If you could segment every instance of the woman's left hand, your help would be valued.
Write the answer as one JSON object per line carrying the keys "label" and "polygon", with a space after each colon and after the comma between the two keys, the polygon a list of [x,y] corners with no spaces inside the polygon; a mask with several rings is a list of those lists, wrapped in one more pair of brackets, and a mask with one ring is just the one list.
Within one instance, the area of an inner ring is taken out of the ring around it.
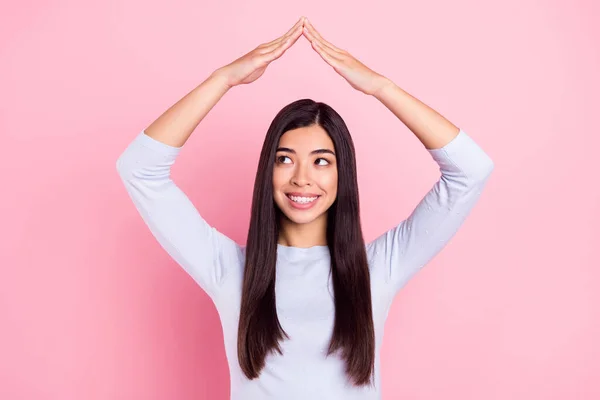
{"label": "woman's left hand", "polygon": [[348,81],[352,87],[368,95],[373,95],[385,86],[392,83],[390,80],[370,69],[346,51],[339,48],[328,42],[321,36],[306,18],[304,22],[303,32],[304,36],[310,41],[313,48],[335,71]]}

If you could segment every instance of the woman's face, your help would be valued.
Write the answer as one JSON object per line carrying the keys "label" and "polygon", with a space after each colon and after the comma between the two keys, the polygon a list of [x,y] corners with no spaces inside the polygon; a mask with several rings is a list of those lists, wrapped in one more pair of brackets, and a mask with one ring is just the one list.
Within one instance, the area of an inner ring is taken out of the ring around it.
{"label": "woman's face", "polygon": [[325,214],[335,200],[337,195],[338,173],[334,145],[331,139],[324,129],[319,124],[287,131],[281,136],[275,158],[273,177],[274,200],[280,209],[287,218],[296,223],[308,223]]}

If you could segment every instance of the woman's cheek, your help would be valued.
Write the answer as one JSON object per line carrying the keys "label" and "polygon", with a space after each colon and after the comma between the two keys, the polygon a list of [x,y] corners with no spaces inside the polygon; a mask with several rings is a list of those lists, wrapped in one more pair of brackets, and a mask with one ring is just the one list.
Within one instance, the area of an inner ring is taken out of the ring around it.
{"label": "woman's cheek", "polygon": [[327,175],[323,177],[322,186],[325,188],[327,188],[328,192],[331,192],[332,190],[337,188],[337,172],[331,172],[333,173]]}

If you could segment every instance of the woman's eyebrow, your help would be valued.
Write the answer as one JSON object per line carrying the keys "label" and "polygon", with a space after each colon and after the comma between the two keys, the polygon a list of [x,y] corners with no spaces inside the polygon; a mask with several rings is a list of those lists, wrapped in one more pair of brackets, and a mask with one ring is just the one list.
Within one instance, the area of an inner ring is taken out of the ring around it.
{"label": "woman's eyebrow", "polygon": [[[325,153],[331,154],[335,156],[334,152],[328,149],[316,149],[311,152],[310,155],[317,154],[327,154]],[[281,151],[288,152],[294,154],[296,154],[295,150],[288,148],[284,147],[280,147],[276,150],[277,152]]]}

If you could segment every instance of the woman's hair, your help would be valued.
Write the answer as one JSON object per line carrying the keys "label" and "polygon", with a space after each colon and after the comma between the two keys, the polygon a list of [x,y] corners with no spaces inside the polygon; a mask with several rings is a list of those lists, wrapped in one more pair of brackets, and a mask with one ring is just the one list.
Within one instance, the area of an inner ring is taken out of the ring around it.
{"label": "woman's hair", "polygon": [[265,364],[267,353],[273,351],[283,354],[278,342],[289,337],[280,324],[277,314],[275,292],[277,248],[281,211],[274,201],[273,186],[273,171],[277,146],[282,135],[289,130],[318,124],[327,132],[334,144],[338,171],[338,186],[336,199],[328,210],[326,235],[331,258],[331,270],[335,301],[335,320],[332,337],[327,353],[328,357],[338,349],[346,363],[346,374],[356,386],[370,384],[374,373],[375,344],[370,285],[370,277],[359,215],[359,198],[354,145],[346,125],[340,115],[326,104],[308,99],[300,99],[284,107],[276,116],[269,127],[261,152],[255,181],[246,251],[238,335],[238,359],[242,370],[249,379],[257,378]]}

